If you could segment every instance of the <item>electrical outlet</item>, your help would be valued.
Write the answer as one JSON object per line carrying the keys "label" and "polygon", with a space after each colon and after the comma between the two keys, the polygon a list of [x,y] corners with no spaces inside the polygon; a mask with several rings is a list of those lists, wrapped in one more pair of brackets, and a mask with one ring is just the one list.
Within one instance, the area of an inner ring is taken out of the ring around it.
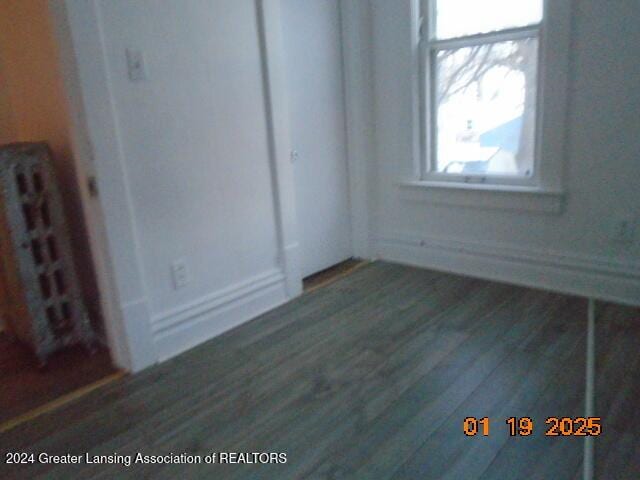
{"label": "electrical outlet", "polygon": [[178,290],[185,287],[190,281],[189,274],[186,263],[185,259],[180,259],[175,261],[171,265],[171,272],[173,283],[174,289]]}
{"label": "electrical outlet", "polygon": [[626,244],[630,244],[634,242],[635,238],[636,223],[634,217],[619,217],[615,219],[613,226],[612,239],[613,240],[620,243]]}
{"label": "electrical outlet", "polygon": [[128,74],[130,81],[135,82],[140,82],[147,79],[143,53],[140,50],[127,48],[126,51],[126,57]]}

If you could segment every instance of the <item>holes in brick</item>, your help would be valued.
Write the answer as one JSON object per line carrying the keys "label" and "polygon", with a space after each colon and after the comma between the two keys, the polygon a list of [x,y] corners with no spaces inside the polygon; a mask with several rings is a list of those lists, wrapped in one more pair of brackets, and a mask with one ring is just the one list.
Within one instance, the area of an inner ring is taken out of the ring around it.
{"label": "holes in brick", "polygon": [[41,173],[36,171],[37,172],[33,172],[32,177],[34,189],[36,190],[36,192],[40,193],[44,191],[44,186],[43,179]]}
{"label": "holes in brick", "polygon": [[47,246],[50,260],[54,262],[58,260],[58,253],[56,241],[54,237],[53,236],[49,236],[46,241],[47,241]]}
{"label": "holes in brick", "polygon": [[27,193],[28,191],[28,185],[26,176],[22,173],[18,173],[16,176],[16,182],[18,187],[19,193],[23,195]]}
{"label": "holes in brick", "polygon": [[41,209],[41,217],[43,222],[46,227],[50,227],[51,225],[51,220],[48,203],[46,199],[42,202]]}
{"label": "holes in brick", "polygon": [[45,274],[40,274],[39,277],[39,282],[42,295],[45,299],[49,299],[51,297],[52,291],[50,282],[48,276]]}
{"label": "holes in brick", "polygon": [[72,318],[72,312],[71,305],[67,302],[63,302],[61,306],[62,313],[62,317],[66,320],[71,320]]}
{"label": "holes in brick", "polygon": [[39,240],[34,238],[31,242],[31,250],[34,261],[37,265],[41,265],[44,261],[44,258],[41,244]]}
{"label": "holes in brick", "polygon": [[66,284],[65,286],[64,276],[61,270],[56,270],[54,273],[54,280],[56,285],[56,289],[59,295],[63,295],[66,291]]}
{"label": "holes in brick", "polygon": [[28,230],[34,230],[36,225],[36,221],[34,213],[33,208],[30,204],[25,204],[22,205],[23,216]]}

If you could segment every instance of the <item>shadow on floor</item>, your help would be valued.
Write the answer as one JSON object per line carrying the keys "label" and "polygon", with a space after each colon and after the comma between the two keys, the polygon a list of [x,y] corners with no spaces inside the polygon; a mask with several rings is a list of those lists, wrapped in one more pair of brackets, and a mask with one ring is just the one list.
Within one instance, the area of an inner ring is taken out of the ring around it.
{"label": "shadow on floor", "polygon": [[12,341],[6,333],[0,333],[0,383],[2,387],[2,394],[0,398],[0,424],[31,411],[75,390],[97,381],[117,371],[112,365],[108,351],[103,347],[93,354],[89,354],[83,347],[72,347],[52,355],[45,369],[39,369],[35,358],[30,350],[21,343]]}

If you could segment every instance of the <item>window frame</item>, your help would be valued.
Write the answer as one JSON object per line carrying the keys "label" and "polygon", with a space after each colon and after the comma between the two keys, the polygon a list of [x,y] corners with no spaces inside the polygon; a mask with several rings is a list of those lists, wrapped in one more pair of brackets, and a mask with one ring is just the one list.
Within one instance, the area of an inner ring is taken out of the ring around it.
{"label": "window frame", "polygon": [[[416,116],[418,121],[416,148],[419,157],[418,166],[418,181],[409,182],[414,186],[421,183],[425,186],[451,186],[459,189],[465,185],[470,187],[483,186],[482,191],[491,191],[493,185],[503,193],[505,188],[513,187],[514,191],[533,190],[562,193],[562,158],[564,154],[564,128],[558,128],[564,126],[570,31],[570,0],[543,0],[543,16],[540,23],[490,32],[435,40],[435,0],[414,0],[414,16],[416,50],[418,111]],[[444,173],[436,171],[437,139],[437,107],[434,102],[435,94],[436,54],[439,49],[460,48],[523,38],[538,38],[536,109],[533,172],[528,176],[485,174]],[[550,92],[546,92],[545,85],[558,86]],[[549,130],[555,124],[555,132]]]}

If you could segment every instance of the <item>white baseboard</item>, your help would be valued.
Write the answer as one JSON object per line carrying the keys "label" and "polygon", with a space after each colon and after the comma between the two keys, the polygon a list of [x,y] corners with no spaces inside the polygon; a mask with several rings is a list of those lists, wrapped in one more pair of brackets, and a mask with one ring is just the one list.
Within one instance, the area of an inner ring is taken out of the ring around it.
{"label": "white baseboard", "polygon": [[636,306],[640,306],[640,263],[623,263],[600,257],[590,257],[520,249],[509,246],[486,245],[480,243],[412,235],[400,235],[395,237],[376,238],[375,243],[379,259],[405,264],[503,282]]}
{"label": "white baseboard", "polygon": [[249,280],[212,294],[193,303],[165,313],[152,319],[152,328],[159,361],[164,361],[248,321],[288,300],[287,287],[284,274],[279,269],[256,276]]}

